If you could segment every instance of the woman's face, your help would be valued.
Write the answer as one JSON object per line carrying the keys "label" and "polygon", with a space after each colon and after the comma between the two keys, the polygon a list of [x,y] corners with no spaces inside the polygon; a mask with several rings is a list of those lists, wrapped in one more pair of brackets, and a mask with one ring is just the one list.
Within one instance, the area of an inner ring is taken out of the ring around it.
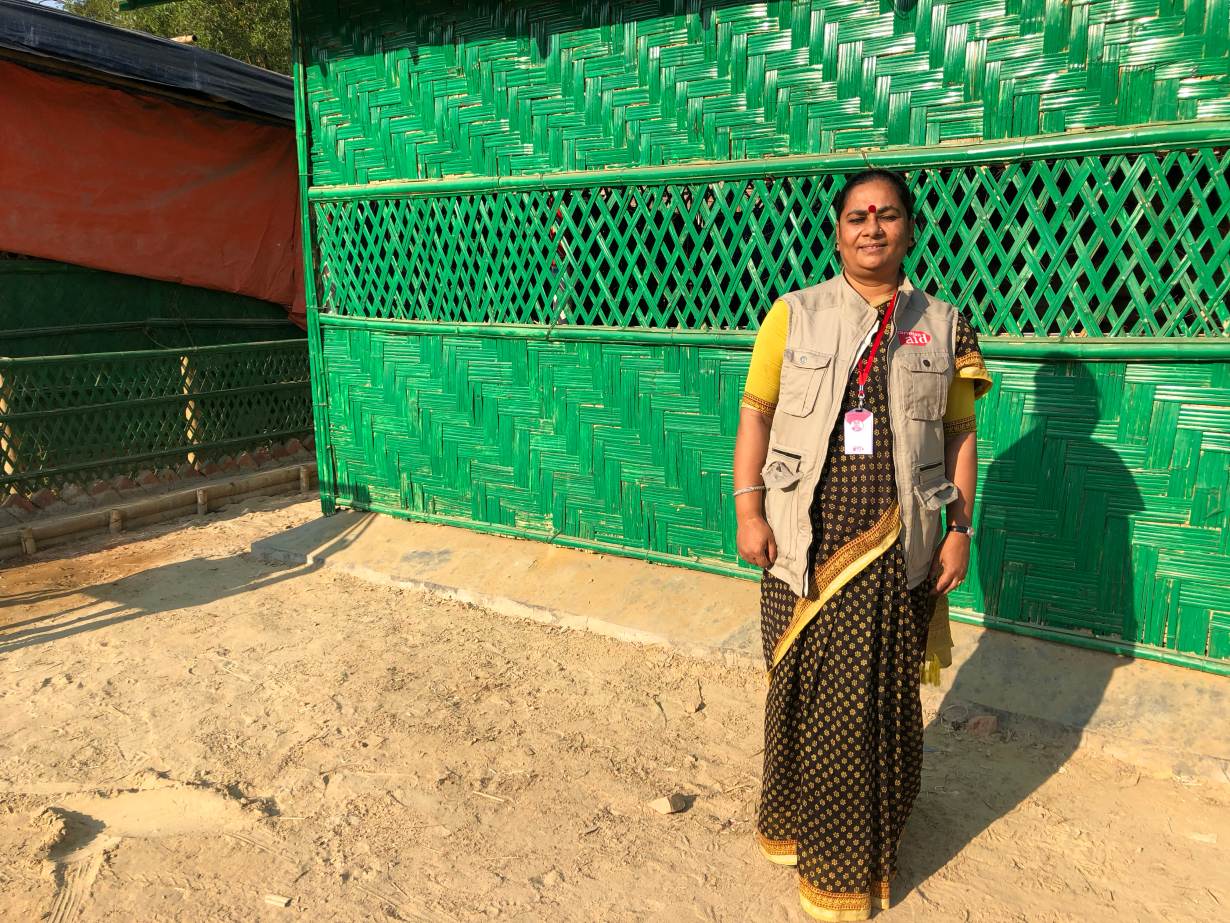
{"label": "woman's face", "polygon": [[859,276],[896,277],[912,240],[914,227],[893,185],[883,180],[871,180],[855,187],[848,195],[837,225],[838,250],[843,266]]}

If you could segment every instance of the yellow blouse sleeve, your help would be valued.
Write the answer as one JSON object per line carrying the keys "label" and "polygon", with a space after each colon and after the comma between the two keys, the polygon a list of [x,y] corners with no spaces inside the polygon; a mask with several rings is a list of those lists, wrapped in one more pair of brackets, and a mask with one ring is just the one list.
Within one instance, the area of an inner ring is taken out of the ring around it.
{"label": "yellow blouse sleeve", "polygon": [[779,394],[781,369],[789,326],[789,306],[784,300],[778,300],[773,305],[761,325],[755,342],[741,406],[750,408],[768,416],[774,414]]}
{"label": "yellow blouse sleeve", "polygon": [[958,314],[955,348],[954,352],[957,378],[973,381],[975,399],[983,397],[992,387],[992,379],[986,367],[979,347],[977,335],[962,314]]}
{"label": "yellow blouse sleeve", "polygon": [[972,378],[958,376],[953,379],[948,392],[947,408],[944,415],[944,429],[946,437],[976,431],[975,410],[975,384]]}

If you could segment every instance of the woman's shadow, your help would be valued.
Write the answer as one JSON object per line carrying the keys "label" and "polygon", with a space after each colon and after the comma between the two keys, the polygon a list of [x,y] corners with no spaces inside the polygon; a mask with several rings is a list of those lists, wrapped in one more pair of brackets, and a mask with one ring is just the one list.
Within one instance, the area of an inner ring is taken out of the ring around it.
{"label": "woman's shadow", "polygon": [[[991,619],[1060,627],[1130,642],[1139,639],[1134,594],[1131,516],[1144,508],[1141,495],[1122,457],[1102,443],[1126,436],[1119,411],[1122,390],[1100,389],[1086,367],[1076,362],[1042,365],[1034,375],[1032,389],[1003,375],[997,383],[996,403],[980,415],[980,442],[1012,445],[993,459],[979,487],[974,605]],[[927,730],[928,750],[944,755],[924,759],[923,787],[901,849],[902,882],[912,888],[922,885],[998,819],[1013,811],[1068,761],[1098,708],[1114,670],[1128,662],[1127,658],[990,630],[982,633],[974,650],[958,668],[936,720]],[[983,770],[994,774],[972,792],[968,768],[962,785],[944,784],[953,767],[980,753],[984,741],[948,730],[987,707],[1041,720],[1043,747],[996,748],[1009,763]]]}

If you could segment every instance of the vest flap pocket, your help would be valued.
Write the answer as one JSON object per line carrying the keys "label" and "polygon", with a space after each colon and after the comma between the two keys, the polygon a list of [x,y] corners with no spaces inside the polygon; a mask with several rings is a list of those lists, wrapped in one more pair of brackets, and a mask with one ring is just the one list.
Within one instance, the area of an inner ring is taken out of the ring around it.
{"label": "vest flap pocket", "polygon": [[959,493],[957,487],[950,481],[941,475],[940,478],[918,485],[915,489],[921,502],[927,510],[938,511],[957,499]]}
{"label": "vest flap pocket", "polygon": [[834,354],[798,349],[786,349],[781,370],[778,409],[793,416],[806,416],[812,412],[823,381],[830,373]]}
{"label": "vest flap pocket", "polygon": [[785,362],[802,369],[820,369],[828,367],[833,359],[833,354],[802,350],[786,349],[784,356]]}
{"label": "vest flap pocket", "polygon": [[766,462],[761,472],[764,484],[769,488],[778,489],[786,489],[795,485],[802,476],[802,458],[799,454],[777,447],[769,447]]}

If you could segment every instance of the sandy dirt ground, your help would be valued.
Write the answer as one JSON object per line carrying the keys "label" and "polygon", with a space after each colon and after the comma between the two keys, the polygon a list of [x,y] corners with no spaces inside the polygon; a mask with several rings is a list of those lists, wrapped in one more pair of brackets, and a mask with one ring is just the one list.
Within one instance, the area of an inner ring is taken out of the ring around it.
{"label": "sandy dirt ground", "polygon": [[[0,916],[13,921],[471,921],[801,921],[792,871],[766,864],[751,838],[760,767],[762,673],[517,620],[328,572],[266,566],[245,554],[252,540],[317,516],[314,503],[267,500],[196,523],[47,555],[0,572]],[[922,794],[903,843],[896,907],[877,916],[886,923],[913,921],[1207,921],[1230,918],[1230,787],[1146,778],[1121,763],[1010,730],[980,737],[931,714]],[[688,797],[685,812],[659,816],[646,803],[673,792]]]}

